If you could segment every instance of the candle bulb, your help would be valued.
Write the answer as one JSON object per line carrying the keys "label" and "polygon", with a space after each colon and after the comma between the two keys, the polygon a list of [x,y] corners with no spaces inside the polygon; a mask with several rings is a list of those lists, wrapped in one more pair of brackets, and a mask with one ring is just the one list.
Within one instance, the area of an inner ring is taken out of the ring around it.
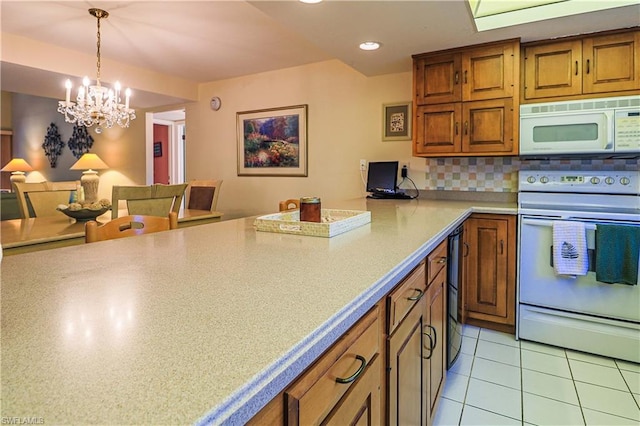
{"label": "candle bulb", "polygon": [[131,91],[128,87],[125,92],[126,97],[125,102],[125,109],[128,110],[129,108],[129,100],[131,93]]}
{"label": "candle bulb", "polygon": [[69,104],[70,102],[70,96],[72,84],[70,80],[68,78],[65,83],[66,91],[66,104]]}

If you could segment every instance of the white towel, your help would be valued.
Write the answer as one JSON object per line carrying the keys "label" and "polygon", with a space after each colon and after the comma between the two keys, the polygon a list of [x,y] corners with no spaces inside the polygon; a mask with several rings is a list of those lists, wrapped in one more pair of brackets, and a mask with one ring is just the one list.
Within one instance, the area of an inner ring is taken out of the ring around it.
{"label": "white towel", "polygon": [[588,271],[588,257],[585,226],[583,222],[561,221],[553,221],[553,252],[554,272],[558,275],[569,275],[573,276],[582,275],[586,275]]}

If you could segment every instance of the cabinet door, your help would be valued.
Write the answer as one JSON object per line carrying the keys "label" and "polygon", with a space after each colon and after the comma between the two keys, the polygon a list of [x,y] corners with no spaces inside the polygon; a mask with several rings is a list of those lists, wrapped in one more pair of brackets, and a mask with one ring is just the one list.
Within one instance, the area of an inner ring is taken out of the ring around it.
{"label": "cabinet door", "polygon": [[388,378],[388,411],[389,415],[388,424],[392,426],[397,425],[426,425],[427,401],[426,385],[428,377],[423,358],[429,351],[428,343],[423,343],[424,317],[426,297],[422,297],[396,330],[388,339],[388,362],[387,366]]}
{"label": "cabinet door", "polygon": [[525,99],[531,99],[560,96],[578,95],[582,93],[582,44],[580,40],[576,40],[528,47],[524,49],[524,67]]}
{"label": "cabinet door", "polygon": [[422,105],[455,102],[461,100],[461,92],[460,69],[461,59],[460,54],[447,54],[424,57],[414,61],[415,70],[416,100],[417,105]]}
{"label": "cabinet door", "polygon": [[475,215],[465,221],[464,238],[468,248],[468,253],[464,260],[465,271],[464,275],[465,281],[464,304],[467,320],[473,319],[511,326],[515,326],[515,217],[507,215],[502,217],[495,215]]}
{"label": "cabinet door", "polygon": [[380,417],[381,413],[380,398],[381,387],[380,378],[380,356],[376,355],[367,368],[363,375],[342,399],[336,407],[322,423],[322,425],[334,425],[339,426],[346,425],[369,426],[376,426],[381,424]]}
{"label": "cabinet door", "polygon": [[471,101],[512,97],[514,92],[514,73],[515,55],[519,50],[519,45],[516,41],[495,46],[473,49],[462,54],[462,73],[463,101]]}
{"label": "cabinet door", "polygon": [[518,147],[514,143],[515,138],[513,102],[511,98],[492,100],[463,103],[462,148],[462,152],[469,153],[516,153]]}
{"label": "cabinet door", "polygon": [[586,38],[583,42],[583,56],[584,66],[583,93],[595,93],[610,92],[640,89],[640,31],[598,37]]}
{"label": "cabinet door", "polygon": [[441,270],[428,287],[426,295],[427,309],[425,314],[427,323],[425,333],[427,334],[426,345],[431,345],[432,349],[425,355],[429,380],[427,387],[428,399],[428,416],[432,421],[436,408],[439,397],[444,385],[446,365],[446,348],[447,344],[446,329],[446,268]]}
{"label": "cabinet door", "polygon": [[415,134],[414,155],[450,153],[457,153],[461,151],[461,119],[462,103],[452,103],[450,104],[444,104],[421,106],[417,108],[415,127]]}

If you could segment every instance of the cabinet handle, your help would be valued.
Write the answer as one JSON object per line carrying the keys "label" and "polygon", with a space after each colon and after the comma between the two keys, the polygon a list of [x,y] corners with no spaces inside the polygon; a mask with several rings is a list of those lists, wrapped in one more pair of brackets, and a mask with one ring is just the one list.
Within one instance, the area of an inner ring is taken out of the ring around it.
{"label": "cabinet handle", "polygon": [[[427,356],[423,356],[423,358],[427,360],[431,358],[433,354],[433,350],[434,346],[433,344],[433,340],[430,334],[428,333],[424,333],[423,331],[423,335],[429,338],[429,355]],[[423,348],[425,348],[426,350],[426,348],[423,344]]]}
{"label": "cabinet handle", "polygon": [[447,259],[446,257],[441,257],[437,262],[438,264],[442,264],[446,263]]}
{"label": "cabinet handle", "polygon": [[342,384],[346,384],[350,383],[354,381],[361,375],[365,368],[366,364],[366,360],[363,356],[359,355],[356,355],[355,358],[361,362],[361,364],[357,371],[352,375],[346,378],[340,378],[338,377],[334,380],[338,383]]}
{"label": "cabinet handle", "polygon": [[503,255],[504,253],[504,240],[500,240],[500,254]]}
{"label": "cabinet handle", "polygon": [[469,126],[468,121],[465,121],[464,126],[464,134],[467,135],[468,135],[468,130]]}
{"label": "cabinet handle", "polygon": [[578,61],[575,61],[575,74],[577,77],[578,73]]}
{"label": "cabinet handle", "polygon": [[467,84],[467,70],[465,70],[464,73],[464,84]]}
{"label": "cabinet handle", "polygon": [[454,84],[458,84],[459,82],[459,73],[457,70],[454,75]]}
{"label": "cabinet handle", "polygon": [[415,301],[420,300],[424,294],[424,291],[423,291],[419,289],[413,289],[418,292],[418,295],[406,298],[408,299],[406,300]]}
{"label": "cabinet handle", "polygon": [[432,330],[433,330],[434,337],[433,338],[433,346],[432,344],[431,350],[435,349],[435,348],[437,345],[437,331],[433,326],[429,324],[428,327]]}
{"label": "cabinet handle", "polygon": [[591,60],[587,59],[586,64],[586,74],[589,74],[590,72],[590,61]]}
{"label": "cabinet handle", "polygon": [[464,247],[465,249],[465,253],[464,251],[463,257],[467,257],[469,254],[469,245],[465,242],[463,242]]}

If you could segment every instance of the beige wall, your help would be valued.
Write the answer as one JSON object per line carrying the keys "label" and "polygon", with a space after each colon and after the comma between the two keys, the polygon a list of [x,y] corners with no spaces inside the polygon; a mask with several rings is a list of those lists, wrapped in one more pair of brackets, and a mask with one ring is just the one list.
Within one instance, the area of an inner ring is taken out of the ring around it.
{"label": "beige wall", "polygon": [[[200,87],[200,101],[186,106],[186,166],[187,179],[215,178],[224,180],[217,208],[228,216],[243,216],[277,211],[278,200],[306,196],[320,196],[324,207],[339,208],[341,200],[365,196],[364,187],[358,167],[360,159],[412,161],[419,167],[425,160],[411,159],[411,141],[382,142],[382,103],[411,101],[411,72],[368,78],[338,61],[324,62],[205,84]],[[308,104],[308,177],[257,177],[237,176],[236,112],[295,105]],[[218,111],[211,111],[208,100],[213,96],[222,98],[222,108]]]}

